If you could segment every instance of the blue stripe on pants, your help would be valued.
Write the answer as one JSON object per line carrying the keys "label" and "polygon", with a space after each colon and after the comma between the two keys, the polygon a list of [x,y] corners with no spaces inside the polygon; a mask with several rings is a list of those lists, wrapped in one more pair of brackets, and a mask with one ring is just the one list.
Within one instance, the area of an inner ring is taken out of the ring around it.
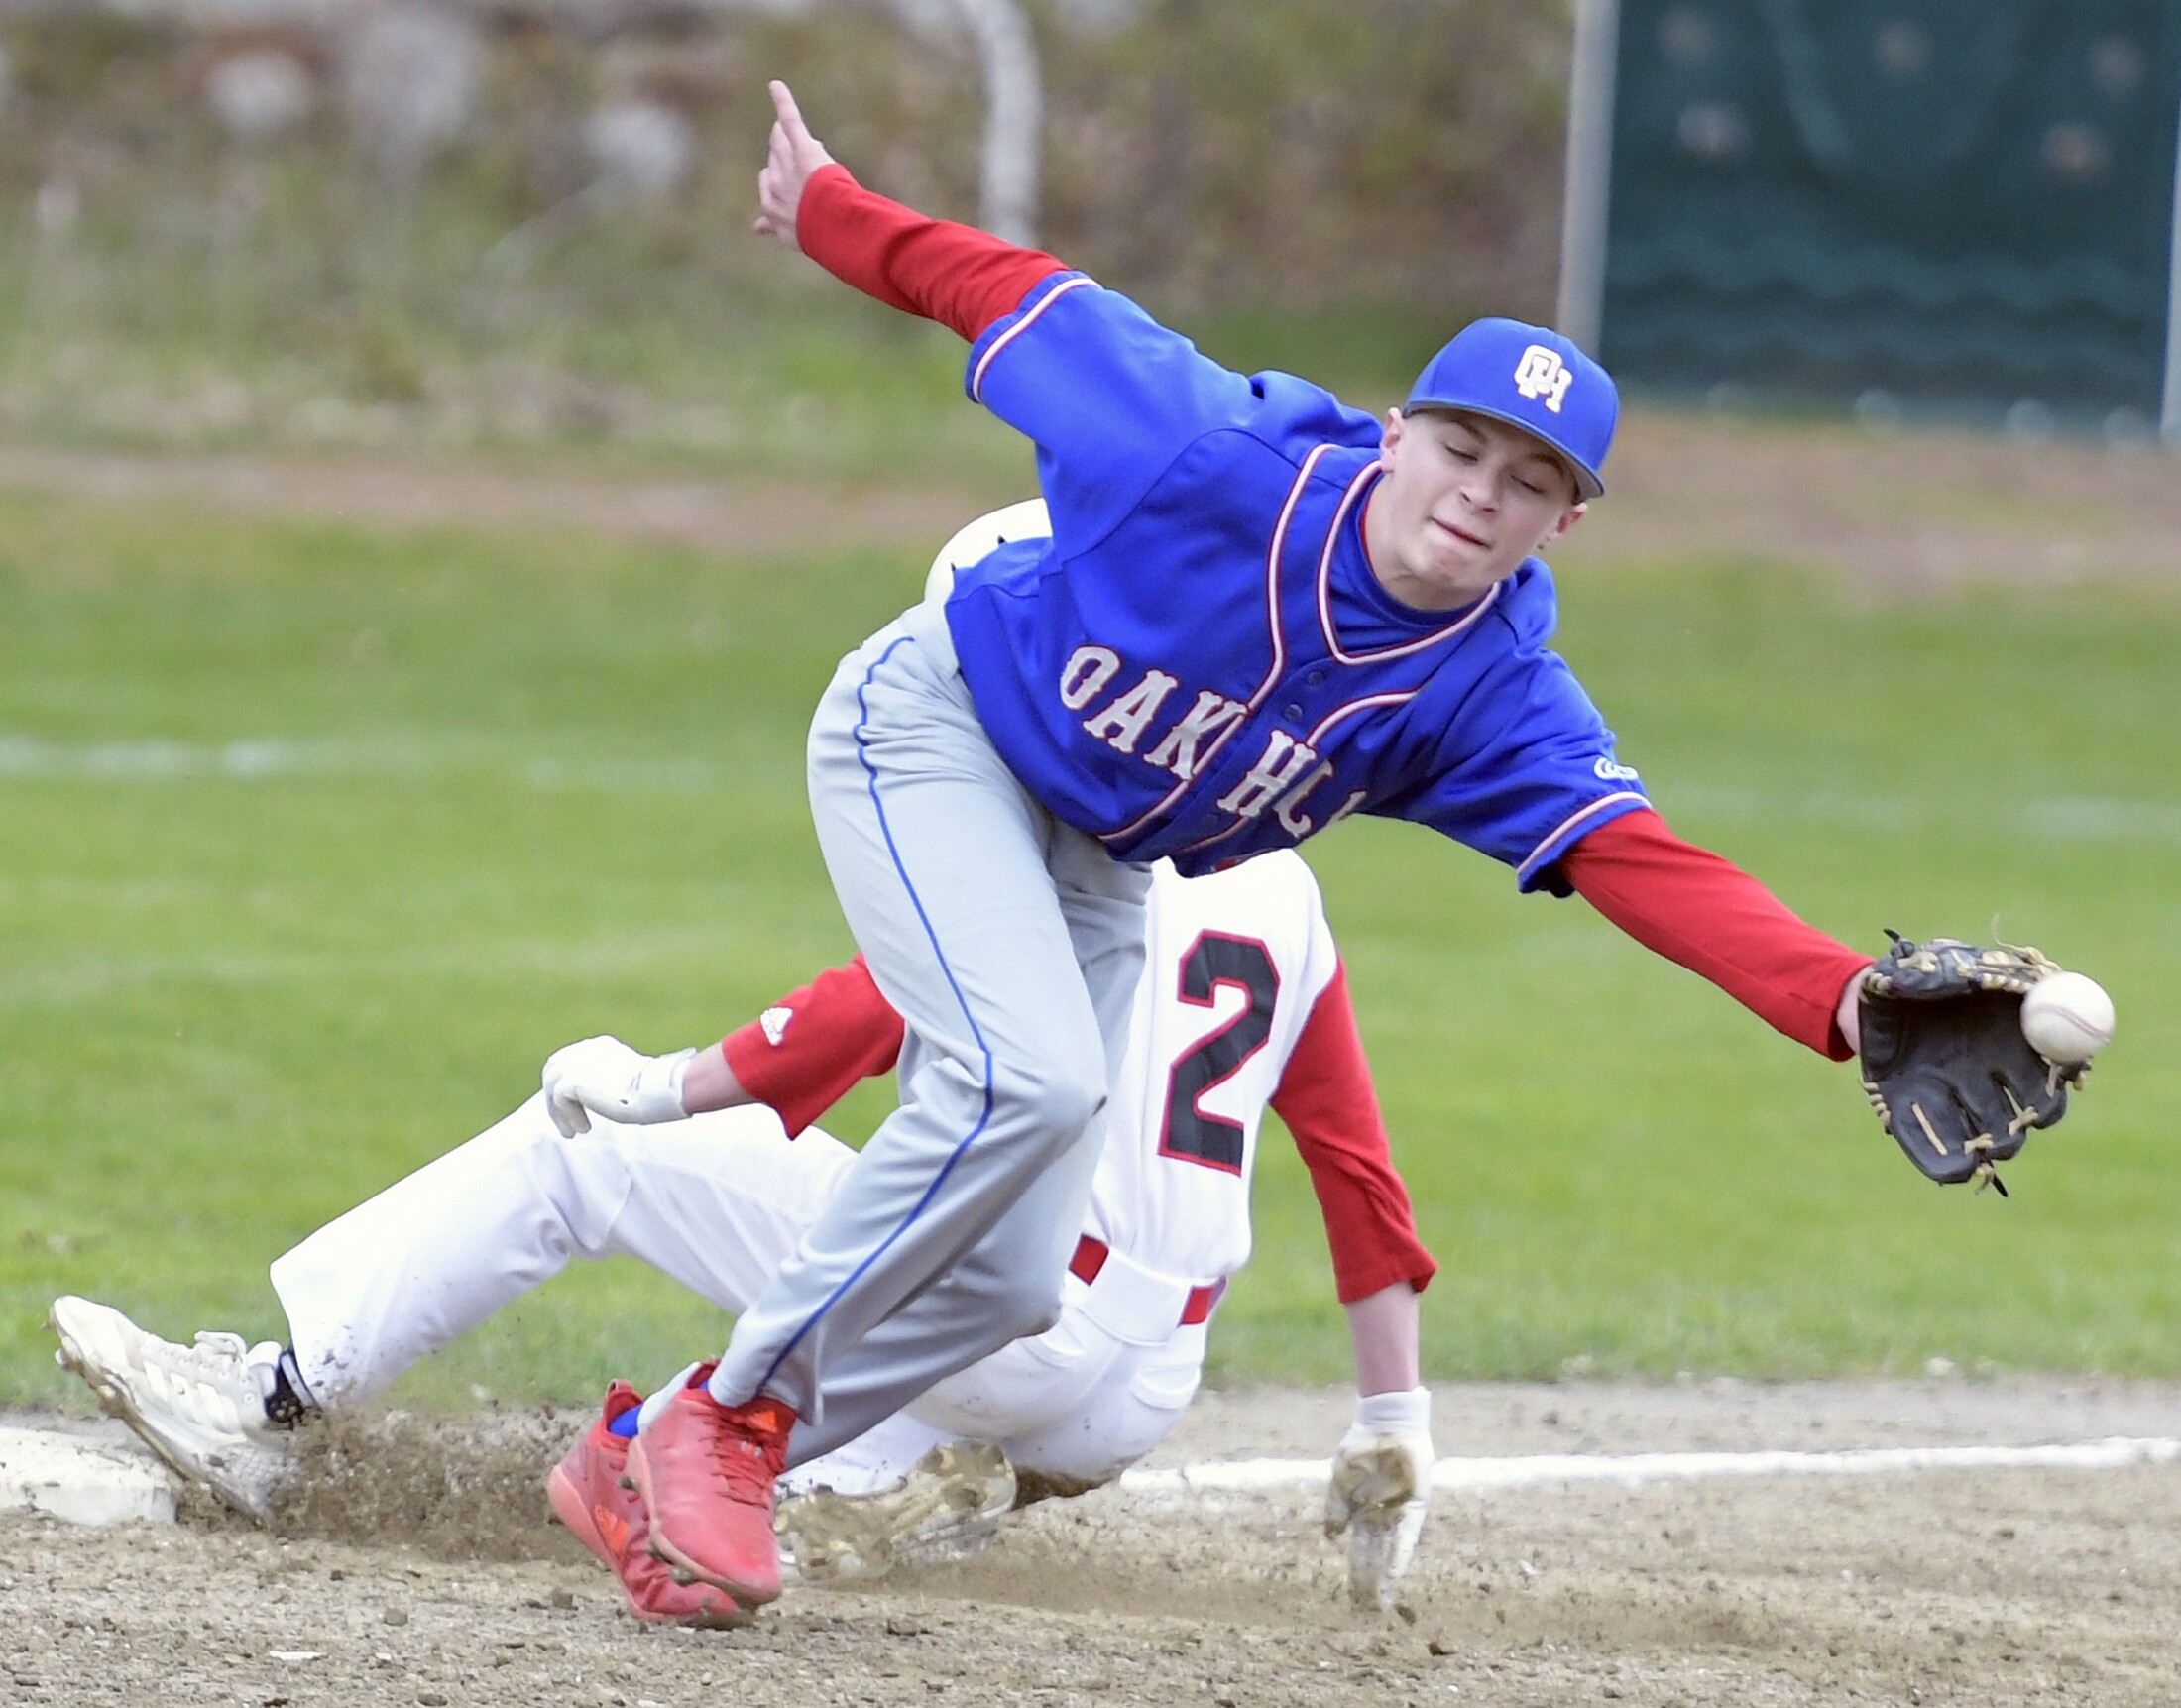
{"label": "blue stripe on pants", "polygon": [[947,960],[922,901],[902,861],[878,790],[878,773],[867,754],[865,737],[869,713],[866,695],[877,672],[913,636],[904,635],[893,641],[867,669],[857,693],[860,716],[853,733],[867,780],[866,789],[891,860],[982,1058],[981,1110],[972,1130],[957,1144],[922,1195],[894,1230],[876,1246],[789,1337],[759,1380],[759,1389],[770,1383],[802,1339],[918,1218],[941,1190],[962,1156],[988,1125],[994,1105],[992,1055]]}

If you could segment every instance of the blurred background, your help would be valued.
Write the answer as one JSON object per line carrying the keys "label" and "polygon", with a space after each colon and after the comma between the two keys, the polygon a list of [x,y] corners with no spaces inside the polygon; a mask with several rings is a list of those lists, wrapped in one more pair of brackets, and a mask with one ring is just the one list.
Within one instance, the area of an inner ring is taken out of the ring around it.
{"label": "blurred background", "polygon": [[716,458],[828,456],[820,402],[782,418],[784,270],[744,238],[750,134],[763,126],[765,77],[790,76],[840,154],[902,199],[1044,245],[1197,325],[1310,315],[1352,364],[1408,368],[1443,325],[1487,306],[1565,322],[1635,387],[1729,408],[1798,402],[2151,437],[2168,409],[2181,14],[2163,2],[1626,0],[1500,8],[1454,0],[9,0],[0,7],[0,177],[10,204],[0,291],[0,424],[43,440],[477,445],[596,439]]}
{"label": "blurred background", "polygon": [[1352,5],[902,0],[902,4],[508,0],[505,4],[63,3],[0,5],[0,168],[10,230],[0,287],[0,421],[17,433],[82,442],[519,445],[574,440],[744,461],[854,460],[827,416],[826,357],[799,334],[808,283],[747,237],[753,147],[762,148],[768,76],[788,76],[836,152],[903,200],[1043,243],[1178,312],[1234,319],[1343,311],[1321,334],[1398,368],[1448,319],[1491,302],[1548,314],[1553,291],[1569,24],[1562,12],[1369,0]]}
{"label": "blurred background", "polygon": [[[1409,828],[1354,822],[1313,846],[1403,1163],[1443,1270],[1426,1309],[1433,1375],[2181,1370],[2181,1179],[2168,1161],[2181,1016],[2181,479],[2174,258],[2181,11],[2164,0],[0,0],[0,1402],[79,1403],[49,1365],[41,1312],[60,1290],[111,1299],[159,1330],[279,1330],[264,1265],[306,1230],[512,1108],[555,1045],[602,1030],[654,1050],[714,1037],[850,948],[812,848],[800,786],[801,731],[834,659],[914,597],[933,549],[969,515],[1030,490],[1026,448],[963,400],[957,341],[858,297],[747,230],[773,75],[792,82],[817,133],[873,188],[1043,246],[1136,295],[1231,366],[1291,368],[1383,409],[1451,328],[1480,311],[1561,320],[1617,370],[1631,399],[1601,504],[1557,558],[1565,649],[1675,826],[1755,869],[1817,924],[1873,949],[1883,928],[2034,942],[2115,991],[2122,1034],[2069,1124],[2024,1153],[2010,1201],[1925,1188],[1869,1119],[1856,1085],[1606,927]],[[606,1374],[655,1380],[725,1326],[654,1279],[609,1264],[558,1283],[414,1378],[417,1399],[586,1397]],[[1276,1134],[1261,1165],[1259,1256],[1222,1308],[1213,1365],[1222,1378],[1338,1376],[1342,1332],[1306,1178]],[[838,1117],[853,1140],[890,1101],[877,1085]]]}

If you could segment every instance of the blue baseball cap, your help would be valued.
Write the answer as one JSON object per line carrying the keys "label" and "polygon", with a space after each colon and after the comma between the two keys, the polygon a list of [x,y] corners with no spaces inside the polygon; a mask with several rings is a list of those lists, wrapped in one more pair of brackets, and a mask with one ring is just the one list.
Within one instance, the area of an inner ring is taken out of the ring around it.
{"label": "blue baseball cap", "polygon": [[1571,465],[1581,499],[1593,499],[1604,491],[1600,473],[1618,421],[1617,388],[1604,369],[1561,334],[1545,327],[1497,317],[1477,320],[1462,330],[1428,363],[1414,386],[1403,413],[1431,407],[1468,411],[1509,423],[1543,441]]}

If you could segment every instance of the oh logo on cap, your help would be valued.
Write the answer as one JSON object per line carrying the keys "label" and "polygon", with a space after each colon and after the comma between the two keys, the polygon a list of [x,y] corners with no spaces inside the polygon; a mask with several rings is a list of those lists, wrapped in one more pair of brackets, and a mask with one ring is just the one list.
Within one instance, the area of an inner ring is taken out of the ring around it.
{"label": "oh logo on cap", "polygon": [[1556,352],[1546,346],[1533,344],[1526,348],[1513,375],[1514,384],[1524,398],[1533,400],[1542,399],[1550,412],[1558,413],[1574,375]]}

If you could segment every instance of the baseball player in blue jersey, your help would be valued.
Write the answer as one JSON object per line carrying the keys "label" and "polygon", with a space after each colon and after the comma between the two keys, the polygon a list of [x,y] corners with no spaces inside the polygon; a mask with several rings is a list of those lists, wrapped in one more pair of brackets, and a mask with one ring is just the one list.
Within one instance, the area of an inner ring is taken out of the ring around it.
{"label": "baseball player in blue jersey", "polygon": [[[1548,644],[1555,624],[1553,579],[1538,555],[1568,533],[1597,495],[1618,412],[1612,380],[1563,336],[1503,318],[1473,323],[1430,361],[1405,406],[1377,420],[1295,376],[1226,371],[1129,300],[1046,256],[917,214],[861,188],[808,132],[784,86],[773,85],[778,118],[759,185],[763,230],[887,303],[942,320],[970,340],[967,393],[1033,440],[1052,535],[1001,545],[844,659],[810,730],[809,785],[822,851],[844,911],[879,988],[906,1020],[900,1099],[790,1261],[742,1318],[710,1381],[677,1393],[630,1456],[659,1557],[750,1606],[778,1594],[770,1493],[794,1429],[798,1459],[853,1437],[967,1361],[1051,1323],[1098,1152],[1100,1112],[1139,964],[1146,863],[1164,855],[1192,874],[1296,844],[1356,812],[1420,821],[1512,867],[1523,888],[1577,889],[1642,940],[1712,977],[1782,1029],[1836,1058],[1850,1053],[1859,955],[1808,928],[1743,874],[1666,833],[1575,676]],[[680,1101],[719,1068],[704,1057],[644,1059],[631,1080],[592,1087],[601,1110]],[[1730,926],[1696,941],[1696,901]]]}

